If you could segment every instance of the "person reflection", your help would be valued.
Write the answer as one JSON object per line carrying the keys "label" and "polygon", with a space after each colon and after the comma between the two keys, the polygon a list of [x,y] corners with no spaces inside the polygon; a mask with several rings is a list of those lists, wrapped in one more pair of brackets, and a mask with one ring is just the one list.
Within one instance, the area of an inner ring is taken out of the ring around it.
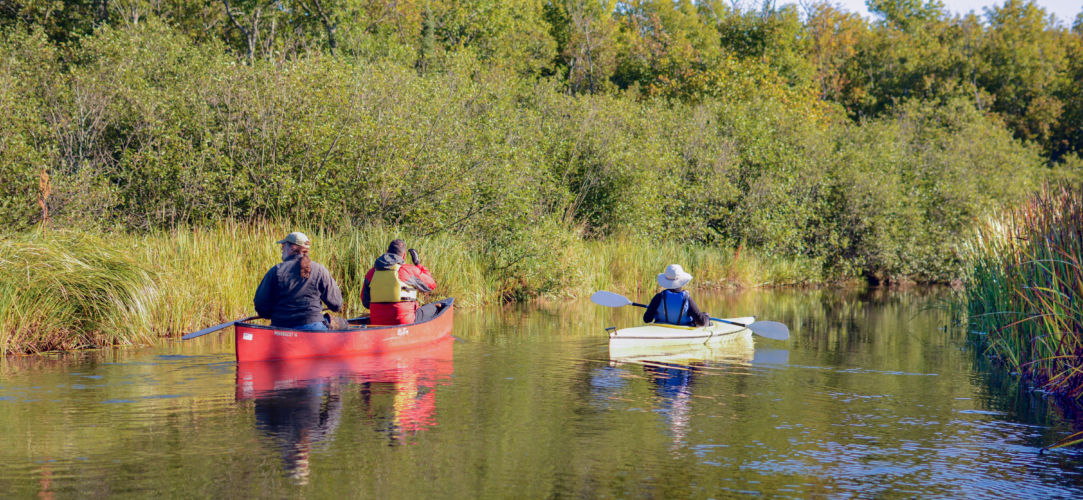
{"label": "person reflection", "polygon": [[340,423],[342,406],[337,382],[320,382],[300,387],[271,391],[254,400],[257,426],[278,443],[286,474],[298,485],[307,484],[309,479],[309,456],[314,446],[327,446]]}
{"label": "person reflection", "polygon": [[660,400],[660,405],[656,411],[666,420],[672,440],[671,451],[676,451],[684,442],[690,418],[691,402],[691,385],[696,374],[694,366],[677,365],[657,363],[643,364],[645,373],[653,385]]}
{"label": "person reflection", "polygon": [[436,382],[420,376],[415,371],[402,371],[396,377],[394,382],[374,383],[368,382],[361,384],[360,391],[362,407],[368,421],[373,424],[376,431],[386,436],[390,446],[406,444],[410,438],[435,425],[436,395]]}

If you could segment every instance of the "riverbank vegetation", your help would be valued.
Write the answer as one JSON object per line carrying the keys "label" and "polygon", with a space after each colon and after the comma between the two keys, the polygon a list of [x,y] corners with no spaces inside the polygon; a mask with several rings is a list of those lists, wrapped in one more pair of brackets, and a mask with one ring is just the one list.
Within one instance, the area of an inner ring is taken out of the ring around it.
{"label": "riverbank vegetation", "polygon": [[[1044,183],[1083,177],[1083,24],[1054,23],[1036,3],[1009,0],[980,16],[949,13],[938,2],[877,1],[872,21],[824,4],[747,8],[728,2],[429,1],[425,2],[263,0],[132,2],[84,0],[67,2],[9,2],[0,6],[0,231],[26,258],[3,268],[9,301],[36,305],[31,289],[61,297],[82,284],[73,262],[134,273],[130,282],[86,287],[92,304],[49,313],[70,331],[95,331],[125,321],[139,308],[130,290],[153,288],[176,303],[146,316],[145,336],[182,331],[197,322],[244,315],[255,277],[269,267],[266,244],[287,229],[303,229],[328,243],[322,258],[350,291],[382,236],[407,235],[454,269],[440,268],[448,292],[471,304],[578,295],[584,288],[641,289],[667,262],[680,261],[704,282],[759,284],[844,280],[944,282],[961,276],[964,265],[957,244],[984,215],[1020,200]],[[22,308],[5,312],[4,325],[45,324]],[[22,283],[34,265],[53,278],[49,286]],[[42,326],[37,339],[54,338]]]}
{"label": "riverbank vegetation", "polygon": [[[226,223],[208,227],[103,235],[97,232],[67,231],[23,234],[0,243],[4,259],[0,260],[0,352],[24,352],[106,345],[153,342],[158,336],[172,336],[251,314],[253,291],[266,271],[281,258],[275,240],[296,226],[285,224],[242,225]],[[582,298],[599,289],[610,289],[645,297],[654,291],[654,276],[675,258],[697,272],[696,287],[755,286],[762,280],[775,285],[803,281],[809,272],[791,261],[761,257],[754,252],[665,243],[647,250],[620,236],[599,241],[568,237],[554,228],[539,228],[521,241],[487,249],[451,234],[429,236],[402,234],[381,227],[341,228],[335,230],[311,229],[313,259],[328,266],[343,291],[347,315],[361,315],[360,293],[365,271],[392,238],[403,237],[418,249],[439,280],[438,296],[455,296],[460,304],[469,307],[510,300]]]}
{"label": "riverbank vegetation", "polygon": [[1083,294],[1083,192],[1064,188],[1044,191],[1021,206],[992,218],[981,226],[969,249],[971,272],[964,288],[970,329],[978,335],[988,354],[1012,371],[1017,372],[1034,387],[1078,403],[1083,397],[1083,305],[1079,302]]}

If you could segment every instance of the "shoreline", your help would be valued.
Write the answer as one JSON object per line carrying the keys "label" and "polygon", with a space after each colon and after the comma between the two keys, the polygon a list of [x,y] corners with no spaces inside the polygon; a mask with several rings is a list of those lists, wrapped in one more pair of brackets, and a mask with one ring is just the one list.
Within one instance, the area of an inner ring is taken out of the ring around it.
{"label": "shoreline", "polygon": [[345,298],[344,316],[362,316],[359,296],[364,274],[389,241],[399,236],[420,250],[440,285],[432,299],[454,295],[461,307],[474,308],[497,303],[550,303],[585,297],[599,289],[632,295],[654,292],[654,276],[669,263],[681,263],[697,277],[692,289],[740,289],[782,286],[855,286],[854,279],[824,279],[812,262],[760,257],[753,251],[694,245],[662,244],[639,246],[625,237],[589,240],[570,233],[556,246],[543,239],[529,239],[522,245],[495,252],[472,248],[470,239],[454,235],[418,236],[378,227],[324,230],[279,223],[242,224],[231,222],[208,228],[183,228],[139,234],[120,232],[57,230],[19,234],[4,243],[7,258],[0,265],[0,350],[1,354],[76,350],[124,345],[153,344],[203,327],[250,315],[252,295],[264,272],[280,260],[274,242],[291,228],[308,229],[313,241],[312,259],[329,267]]}

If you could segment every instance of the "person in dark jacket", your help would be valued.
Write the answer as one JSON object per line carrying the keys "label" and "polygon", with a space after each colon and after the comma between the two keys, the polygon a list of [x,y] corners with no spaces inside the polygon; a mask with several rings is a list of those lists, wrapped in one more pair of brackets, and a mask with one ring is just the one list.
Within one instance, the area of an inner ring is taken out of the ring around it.
{"label": "person in dark jacket", "polygon": [[687,326],[706,326],[709,322],[709,316],[700,310],[683,287],[693,279],[680,265],[672,264],[666,268],[664,273],[657,275],[657,282],[663,289],[652,298],[644,315],[644,322],[649,323],[656,322]]}
{"label": "person in dark jacket", "polygon": [[333,313],[342,310],[343,300],[339,287],[325,267],[309,259],[309,251],[311,244],[307,236],[297,231],[275,243],[282,244],[282,262],[271,268],[265,275],[257,289],[254,299],[255,310],[261,317],[270,318],[272,326],[301,330],[316,331],[329,330],[322,311],[324,303]]}
{"label": "person in dark jacket", "polygon": [[405,257],[407,249],[402,239],[395,239],[390,244],[386,253],[377,258],[365,277],[362,292],[362,301],[364,306],[370,309],[370,325],[399,325],[425,321],[435,316],[437,309],[435,304],[419,306],[418,295],[432,292],[437,285],[430,272],[422,265],[416,251],[411,249],[410,253],[413,265],[406,264]]}

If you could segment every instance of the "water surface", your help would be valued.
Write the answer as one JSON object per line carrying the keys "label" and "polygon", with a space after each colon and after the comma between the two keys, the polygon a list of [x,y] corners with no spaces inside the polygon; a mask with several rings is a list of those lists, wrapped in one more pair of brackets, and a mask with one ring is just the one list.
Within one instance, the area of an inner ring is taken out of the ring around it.
{"label": "water surface", "polygon": [[631,358],[610,355],[603,327],[635,325],[642,310],[608,310],[583,302],[456,313],[455,340],[396,356],[248,365],[234,363],[230,334],[152,348],[108,350],[64,355],[9,358],[0,364],[0,486],[5,497],[76,496],[468,498],[615,497],[619,498],[820,497],[1066,498],[1083,496],[1083,452],[1072,448],[1039,454],[1039,449],[1080,428],[1075,419],[987,365],[960,332],[944,328],[943,291],[865,292],[784,290],[737,293],[697,293],[697,302],[716,315],[752,315],[789,324],[793,337],[785,342],[756,338],[754,344],[667,352]]}

